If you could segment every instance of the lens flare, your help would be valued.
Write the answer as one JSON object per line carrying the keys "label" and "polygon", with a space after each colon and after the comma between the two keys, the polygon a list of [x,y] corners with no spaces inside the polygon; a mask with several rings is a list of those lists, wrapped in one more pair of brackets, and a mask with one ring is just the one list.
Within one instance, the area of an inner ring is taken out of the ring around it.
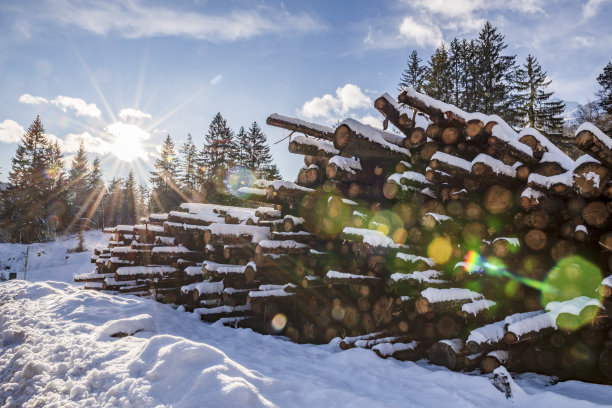
{"label": "lens flare", "polygon": [[285,327],[287,323],[287,317],[283,314],[281,313],[277,313],[273,318],[271,322],[272,329],[277,333],[283,330]]}
{"label": "lens flare", "polygon": [[439,265],[448,262],[452,254],[453,250],[451,243],[447,238],[441,237],[436,237],[430,244],[427,249],[428,255],[435,263]]}
{"label": "lens flare", "polygon": [[593,298],[598,296],[597,289],[603,278],[600,269],[592,263],[579,256],[570,256],[559,261],[555,267],[549,273],[545,281],[545,288],[542,295],[542,302],[544,306],[549,303],[555,301],[564,301],[573,299],[582,296]]}
{"label": "lens flare", "polygon": [[228,171],[224,180],[224,184],[228,192],[233,195],[236,196],[244,197],[244,194],[239,194],[239,189],[242,187],[250,187],[254,184],[255,180],[255,176],[251,171],[244,167],[236,167],[229,170]]}

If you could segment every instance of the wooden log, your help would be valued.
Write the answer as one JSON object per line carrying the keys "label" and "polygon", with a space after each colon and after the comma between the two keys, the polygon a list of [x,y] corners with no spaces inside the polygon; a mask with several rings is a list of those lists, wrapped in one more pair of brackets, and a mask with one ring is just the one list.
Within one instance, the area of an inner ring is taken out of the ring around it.
{"label": "wooden log", "polygon": [[437,143],[432,141],[433,142],[426,142],[421,149],[419,153],[419,155],[420,159],[426,162],[430,161],[432,157],[438,150],[438,145]]}
{"label": "wooden log", "polygon": [[269,125],[282,128],[314,137],[326,140],[333,141],[334,129],[305,121],[296,118],[292,118],[276,114],[272,114],[266,119],[266,123]]}
{"label": "wooden log", "polygon": [[352,156],[367,158],[373,158],[395,160],[400,160],[411,157],[409,151],[385,140],[385,132],[380,131],[371,127],[360,123],[352,119],[347,119],[341,125],[336,128],[334,135],[334,146],[345,154]]}
{"label": "wooden log", "polygon": [[442,365],[452,370],[459,370],[462,366],[463,358],[465,355],[465,347],[463,341],[460,339],[453,339],[451,340],[442,340],[435,343],[427,352],[428,359],[435,364]]}
{"label": "wooden log", "polygon": [[610,149],[610,138],[593,127],[594,128],[581,130],[575,137],[574,142],[579,149],[591,153],[606,166],[612,169],[612,153]]}
{"label": "wooden log", "polygon": [[609,168],[599,163],[587,162],[577,166],[574,170],[574,188],[577,193],[587,198],[596,197],[603,195],[608,183],[611,179],[611,173]]}
{"label": "wooden log", "polygon": [[531,249],[535,251],[540,251],[547,247],[549,243],[548,235],[543,231],[535,228],[528,231],[524,236],[524,241],[526,246]]}
{"label": "wooden log", "polygon": [[610,214],[607,206],[604,202],[600,201],[593,201],[588,204],[582,211],[582,217],[587,224],[594,227],[598,228],[602,228],[606,226],[610,218]]}
{"label": "wooden log", "polygon": [[406,136],[409,136],[414,126],[414,122],[410,120],[401,120],[401,115],[396,102],[391,97],[389,94],[385,93],[374,101],[374,107],[389,121]]}
{"label": "wooden log", "polygon": [[457,144],[462,138],[462,132],[456,127],[452,127],[452,126],[444,129],[441,136],[441,139],[444,144],[451,145]]}
{"label": "wooden log", "polygon": [[319,161],[333,156],[339,154],[339,150],[335,149],[331,141],[298,135],[291,140],[288,147],[289,152],[291,153],[311,156],[315,158]]}
{"label": "wooden log", "polygon": [[513,205],[513,196],[512,191],[500,185],[497,184],[490,187],[486,192],[483,200],[483,204],[486,210],[493,214],[501,214],[505,213],[511,209]]}

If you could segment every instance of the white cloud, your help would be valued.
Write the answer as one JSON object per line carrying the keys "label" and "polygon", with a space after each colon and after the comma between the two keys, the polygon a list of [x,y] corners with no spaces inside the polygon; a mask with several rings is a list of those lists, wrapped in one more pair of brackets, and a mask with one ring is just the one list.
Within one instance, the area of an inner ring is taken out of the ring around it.
{"label": "white cloud", "polygon": [[595,16],[596,15],[598,10],[601,5],[608,1],[609,0],[588,0],[586,4],[584,4],[583,9],[583,18],[585,19],[589,19]]}
{"label": "white cloud", "polygon": [[274,8],[262,5],[250,10],[244,8],[236,9],[223,15],[216,15],[182,10],[163,5],[152,5],[139,0],[126,1],[120,0],[97,1],[55,0],[51,9],[51,18],[64,24],[75,25],[85,30],[101,35],[105,35],[114,32],[126,38],[141,38],[165,36],[182,36],[216,42],[227,42],[271,33],[275,34],[289,32],[308,32],[322,30],[322,24],[306,13],[291,14],[282,8]]}
{"label": "white cloud", "polygon": [[434,24],[423,24],[414,20],[411,16],[408,16],[403,19],[399,27],[399,34],[400,38],[407,40],[410,42],[414,41],[417,44],[421,46],[430,45],[437,47],[443,40],[443,36],[439,27]]}
{"label": "white cloud", "polygon": [[571,43],[572,47],[577,48],[589,48],[594,46],[596,42],[594,38],[593,37],[577,36],[572,38]]}
{"label": "white cloud", "polygon": [[222,74],[219,74],[215,76],[210,82],[211,85],[215,85],[219,83],[222,79],[223,78]]}
{"label": "white cloud", "polygon": [[321,97],[316,97],[306,102],[298,112],[301,115],[309,119],[320,118],[328,120],[336,119],[342,115],[346,115],[350,110],[355,109],[367,108],[372,106],[372,102],[370,98],[362,92],[358,86],[351,84],[347,84],[341,87],[336,90],[336,97],[330,94],[326,94]]}
{"label": "white cloud", "polygon": [[0,122],[0,142],[5,143],[16,143],[20,141],[25,132],[24,128],[16,122],[9,119]]}
{"label": "white cloud", "polygon": [[366,115],[358,119],[360,122],[382,130],[383,128],[383,121],[379,118],[381,117],[376,117],[370,114],[366,114]]}
{"label": "white cloud", "polygon": [[73,109],[76,113],[77,117],[78,116],[101,117],[101,113],[100,109],[93,103],[87,104],[83,99],[59,95],[55,99],[51,100],[51,103],[66,112],[68,108]]}
{"label": "white cloud", "polygon": [[44,98],[39,96],[34,96],[27,93],[24,94],[20,96],[18,101],[21,103],[34,105],[44,103],[48,103],[47,99]]}
{"label": "white cloud", "polygon": [[71,153],[73,152],[77,152],[81,143],[83,143],[86,152],[99,154],[103,155],[109,153],[111,150],[111,146],[107,141],[100,137],[91,135],[90,133],[86,131],[78,134],[72,133],[68,134],[62,142],[63,144],[63,151]]}
{"label": "white cloud", "polygon": [[151,114],[147,113],[144,112],[137,109],[129,108],[125,108],[120,110],[119,115],[120,118],[125,121],[129,118],[142,119],[151,119]]}

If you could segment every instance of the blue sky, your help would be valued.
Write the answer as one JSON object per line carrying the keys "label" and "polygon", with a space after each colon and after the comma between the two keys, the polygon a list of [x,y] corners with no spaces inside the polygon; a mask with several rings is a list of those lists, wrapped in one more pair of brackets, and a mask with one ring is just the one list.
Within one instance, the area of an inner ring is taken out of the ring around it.
{"label": "blue sky", "polygon": [[[285,136],[287,132],[265,126],[265,117],[274,112],[327,124],[348,116],[373,124],[380,123],[380,116],[372,109],[372,101],[382,92],[396,93],[397,81],[413,48],[426,60],[440,42],[474,37],[487,19],[505,35],[509,54],[516,54],[519,63],[530,53],[536,56],[553,81],[551,86],[558,98],[583,103],[592,98],[597,85],[595,79],[612,56],[612,1],[474,0],[318,1],[153,1],[135,0],[79,1],[75,0],[1,1],[0,6],[0,180],[5,181],[20,136],[39,113],[48,133],[60,141],[68,161],[83,140],[91,158],[98,156],[102,159],[106,179],[124,175],[133,167],[139,179],[146,180],[162,139],[169,133],[180,147],[190,132],[199,148],[213,115],[219,110],[234,130],[258,121],[271,144]],[[284,178],[294,179],[302,159],[288,153],[286,141],[271,147]]]}

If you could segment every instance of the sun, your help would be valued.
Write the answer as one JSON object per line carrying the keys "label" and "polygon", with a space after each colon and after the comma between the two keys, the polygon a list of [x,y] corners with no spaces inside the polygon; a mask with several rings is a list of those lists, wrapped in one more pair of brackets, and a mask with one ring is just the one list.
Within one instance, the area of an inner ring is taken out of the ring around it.
{"label": "sun", "polygon": [[115,122],[107,127],[107,132],[112,138],[110,145],[111,153],[120,160],[127,162],[132,162],[138,158],[145,159],[149,156],[143,143],[152,136],[147,131],[135,125],[119,122]]}

